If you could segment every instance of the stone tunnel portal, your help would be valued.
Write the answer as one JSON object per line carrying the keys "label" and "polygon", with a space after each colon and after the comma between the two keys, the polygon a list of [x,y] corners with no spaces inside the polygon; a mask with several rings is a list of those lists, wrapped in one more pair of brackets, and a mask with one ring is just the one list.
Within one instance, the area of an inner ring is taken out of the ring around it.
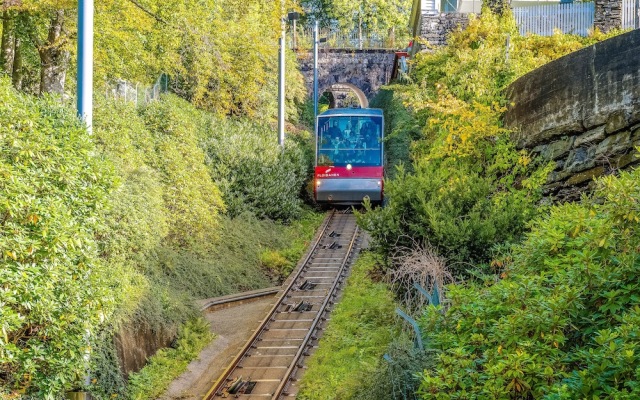
{"label": "stone tunnel portal", "polygon": [[369,108],[369,101],[363,90],[352,84],[348,83],[337,83],[329,86],[320,91],[320,96],[328,94],[329,108],[347,107],[354,105],[350,95],[354,95],[361,108]]}

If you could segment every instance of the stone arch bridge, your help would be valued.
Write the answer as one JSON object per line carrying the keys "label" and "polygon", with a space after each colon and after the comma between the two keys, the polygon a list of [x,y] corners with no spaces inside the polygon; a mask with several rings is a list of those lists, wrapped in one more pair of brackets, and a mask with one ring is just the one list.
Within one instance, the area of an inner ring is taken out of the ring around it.
{"label": "stone arch bridge", "polygon": [[[395,56],[395,51],[391,49],[320,49],[318,59],[318,77],[319,97],[325,92],[330,92],[334,94],[333,99],[339,98],[338,94],[347,91],[352,91],[358,98],[362,107],[368,107],[368,101],[379,91],[380,87],[390,82],[393,72]],[[307,90],[311,97],[313,93],[313,52],[308,52],[298,53],[298,60],[304,77]]]}

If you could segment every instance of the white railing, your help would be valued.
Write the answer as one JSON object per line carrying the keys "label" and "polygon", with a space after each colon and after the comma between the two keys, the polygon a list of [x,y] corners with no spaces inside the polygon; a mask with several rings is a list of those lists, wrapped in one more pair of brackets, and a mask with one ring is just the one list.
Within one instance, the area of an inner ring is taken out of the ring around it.
{"label": "white railing", "polygon": [[[343,32],[338,30],[328,29],[321,29],[318,37],[323,39],[322,47],[346,49],[393,49],[406,47],[410,40],[408,31],[399,31],[392,34],[388,32],[380,32],[363,30],[362,33],[356,30],[349,32]],[[302,29],[297,36],[297,48],[311,48],[313,44],[313,29]]]}
{"label": "white railing", "polygon": [[640,28],[640,0],[622,0],[622,29],[630,29]]}
{"label": "white railing", "polygon": [[105,88],[105,92],[106,98],[120,99],[125,101],[134,103],[138,106],[148,104],[153,101],[159,100],[162,93],[166,93],[168,90],[168,76],[162,73],[153,86],[143,86],[139,84],[135,84],[125,80],[119,79],[107,84]]}
{"label": "white railing", "polygon": [[553,34],[555,29],[564,33],[575,34],[583,36],[587,36],[589,31],[593,28],[594,20],[594,2],[586,3],[552,4],[544,4],[532,6],[514,7],[513,12],[517,24],[522,35],[529,33],[545,36],[549,36]]}

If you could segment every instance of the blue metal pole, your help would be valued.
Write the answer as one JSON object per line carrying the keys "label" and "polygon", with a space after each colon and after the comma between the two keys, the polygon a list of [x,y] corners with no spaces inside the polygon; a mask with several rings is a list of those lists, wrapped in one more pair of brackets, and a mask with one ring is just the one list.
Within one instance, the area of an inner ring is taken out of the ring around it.
{"label": "blue metal pole", "polygon": [[89,132],[92,132],[93,65],[93,42],[94,0],[79,0],[78,5],[78,43],[77,47],[78,59],[77,84],[77,109],[78,115],[85,123]]}
{"label": "blue metal pole", "polygon": [[285,38],[285,33],[283,30],[282,36],[279,41],[280,45],[279,62],[279,93],[278,98],[279,100],[278,117],[279,145],[284,149],[285,131],[285,75],[286,57]]}
{"label": "blue metal pole", "polygon": [[313,38],[314,44],[314,86],[313,93],[314,115],[314,121],[318,114],[318,21],[315,21]]}

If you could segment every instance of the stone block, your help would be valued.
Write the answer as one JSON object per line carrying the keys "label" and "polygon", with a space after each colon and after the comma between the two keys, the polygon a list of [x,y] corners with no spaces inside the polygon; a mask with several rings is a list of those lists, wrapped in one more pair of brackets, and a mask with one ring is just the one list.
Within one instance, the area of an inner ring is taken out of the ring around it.
{"label": "stone block", "polygon": [[547,177],[546,185],[551,184],[556,182],[560,182],[564,180],[572,175],[570,172],[564,170],[560,171],[552,171]]}
{"label": "stone block", "polygon": [[610,134],[626,128],[628,122],[626,114],[624,110],[617,110],[609,115],[605,127],[605,133]]}
{"label": "stone block", "polygon": [[605,170],[604,166],[599,166],[589,170],[578,173],[572,176],[565,182],[565,186],[575,186],[584,183],[604,174]]}
{"label": "stone block", "polygon": [[622,169],[640,160],[640,154],[636,151],[634,150],[629,153],[621,156],[617,158],[614,160],[614,164],[617,169]]}
{"label": "stone block", "polygon": [[542,191],[543,196],[546,196],[551,195],[555,193],[564,186],[564,182],[552,182],[554,183],[550,183],[543,186]]}
{"label": "stone block", "polygon": [[564,170],[571,173],[575,173],[587,170],[595,166],[595,158],[596,146],[592,147],[581,147],[571,150],[565,162]]}
{"label": "stone block", "polygon": [[599,142],[605,138],[605,126],[600,126],[590,130],[576,137],[574,143],[574,147],[578,147],[584,144],[591,144]]}
{"label": "stone block", "polygon": [[640,138],[640,125],[636,125],[632,127],[631,126],[630,132],[631,130],[631,140],[634,141]]}
{"label": "stone block", "polygon": [[626,131],[607,137],[597,146],[595,155],[598,156],[600,155],[609,156],[621,153],[631,147],[631,132]]}
{"label": "stone block", "polygon": [[608,116],[606,113],[593,113],[585,115],[585,116],[582,122],[584,127],[589,130],[595,127],[606,124]]}
{"label": "stone block", "polygon": [[548,144],[540,145],[534,148],[532,152],[539,153],[541,157],[545,160],[555,160],[559,159],[566,154],[572,148],[575,138],[576,137],[566,137],[562,139],[552,142]]}

